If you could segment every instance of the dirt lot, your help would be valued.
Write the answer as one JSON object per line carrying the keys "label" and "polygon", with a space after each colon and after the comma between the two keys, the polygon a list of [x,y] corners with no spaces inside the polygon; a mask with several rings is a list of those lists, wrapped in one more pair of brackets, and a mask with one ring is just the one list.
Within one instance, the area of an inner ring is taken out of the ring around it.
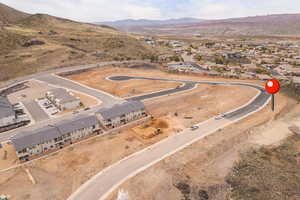
{"label": "dirt lot", "polygon": [[167,116],[177,123],[181,128],[188,127],[194,124],[207,120],[207,119],[222,113],[227,112],[233,109],[245,104],[253,97],[257,94],[257,91],[253,89],[248,89],[246,94],[243,90],[245,88],[238,86],[217,86],[200,85],[196,89],[186,92],[180,96],[176,95],[172,95],[165,97],[156,98],[155,100],[149,100],[145,101],[146,106],[150,113],[156,117]]}
{"label": "dirt lot", "polygon": [[[256,90],[247,88],[247,92],[244,91],[244,87],[236,86],[222,86],[200,85],[196,89],[179,94],[181,95],[176,94],[148,100],[144,102],[149,112],[156,117],[167,117],[177,124],[177,129],[179,130],[185,127],[189,127],[193,124],[198,123],[216,115],[229,111],[248,102],[251,98],[257,94]],[[216,80],[209,77],[192,76],[172,74],[166,73],[158,70],[148,69],[149,70],[114,67],[104,67],[74,75],[71,75],[66,77],[91,87],[99,89],[121,97],[126,97],[143,93],[147,93],[169,88],[176,87],[177,83],[171,83],[159,81],[139,80],[133,80],[118,82],[109,81],[104,78],[114,75],[126,75],[150,77],[156,77],[189,80]],[[218,79],[218,81],[226,81],[226,79]],[[132,88],[136,88],[134,93],[132,93]]]}
{"label": "dirt lot", "polygon": [[[145,69],[127,68],[120,66],[107,66],[77,74],[69,75],[65,77],[81,83],[88,86],[105,91],[111,94],[122,97],[126,97],[133,96],[145,93],[153,92],[165,89],[174,88],[181,83],[164,82],[160,81],[140,80],[132,80],[120,82],[111,81],[105,78],[113,75],[124,75],[139,76],[148,77],[177,79],[199,81],[208,81],[212,80],[216,81],[228,81],[228,79],[207,77],[208,76],[186,75],[172,74],[164,72],[159,70],[151,69]],[[257,81],[245,81],[252,83],[261,83],[263,82]],[[241,80],[234,80],[230,79],[230,81],[235,81],[239,82]]]}
{"label": "dirt lot", "polygon": [[226,184],[225,179],[234,164],[239,158],[239,153],[245,151],[251,147],[258,147],[263,144],[277,144],[284,138],[291,134],[286,128],[292,124],[299,123],[299,114],[300,106],[293,108],[293,112],[279,115],[280,112],[287,113],[295,103],[282,95],[278,95],[277,100],[278,104],[276,113],[270,112],[270,105],[261,111],[206,138],[167,158],[122,184],[108,199],[114,200],[117,195],[117,191],[121,189],[128,192],[131,200],[148,199],[158,200],[163,199],[167,200],[182,199],[189,199],[193,200],[200,199],[207,199],[207,194],[210,199],[219,200],[225,200],[231,188]]}
{"label": "dirt lot", "polygon": [[100,70],[94,70],[73,75],[68,76],[66,77],[96,89],[102,90],[116,96],[122,97],[122,98],[139,95],[140,94],[144,94],[166,89],[175,88],[181,85],[180,83],[172,82],[153,81],[147,80],[132,80],[120,82],[112,81],[106,79],[107,76],[116,75],[120,73],[125,73],[129,72],[126,69],[118,68],[105,67]]}
{"label": "dirt lot", "polygon": [[2,147],[0,149],[0,171],[1,169],[5,169],[9,167],[10,167],[15,164],[18,163],[18,159],[14,148],[11,144],[2,144]]}
{"label": "dirt lot", "polygon": [[[179,130],[190,125],[191,123],[201,121],[214,114],[233,108],[249,101],[257,92],[250,90],[247,94],[243,93],[236,95],[234,94],[242,91],[240,87],[217,86],[201,86],[195,90],[184,93],[172,95],[168,97],[160,98],[146,102],[147,106],[158,122],[163,121],[167,123],[167,126],[157,123],[149,123],[156,127],[167,128],[160,134],[150,139],[144,139],[134,131],[130,130],[124,131],[117,135],[109,135],[88,141],[75,147],[71,147],[46,159],[34,162],[28,168],[37,182],[37,185],[32,185],[25,171],[21,168],[1,173],[0,180],[0,191],[6,194],[14,195],[12,200],[25,199],[32,200],[47,199],[64,200],[83,183],[92,176],[106,167],[127,156],[174,133]],[[224,101],[222,99],[233,99],[232,95],[237,99]],[[106,69],[110,72],[106,74],[112,74],[114,70]],[[222,93],[225,88],[227,92],[224,94],[215,94]],[[193,119],[183,119],[188,116]],[[173,115],[177,111],[178,116]],[[217,139],[215,143],[221,140]],[[16,186],[22,185],[21,188]],[[120,69],[125,71],[126,69]]]}

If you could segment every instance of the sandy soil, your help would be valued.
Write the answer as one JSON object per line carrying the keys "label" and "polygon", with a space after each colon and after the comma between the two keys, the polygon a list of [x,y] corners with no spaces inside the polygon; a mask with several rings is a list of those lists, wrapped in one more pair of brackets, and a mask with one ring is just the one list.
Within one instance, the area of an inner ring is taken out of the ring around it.
{"label": "sandy soil", "polygon": [[208,191],[209,199],[224,200],[229,189],[225,182],[225,178],[234,163],[239,157],[239,152],[243,152],[250,147],[256,147],[263,144],[276,144],[283,138],[287,137],[290,133],[287,129],[290,124],[299,123],[300,117],[299,113],[300,105],[293,109],[293,112],[278,117],[278,114],[287,110],[292,107],[293,101],[282,95],[278,95],[277,100],[278,104],[276,113],[272,113],[270,109],[270,105],[261,111],[206,138],[165,159],[129,180],[122,184],[108,199],[116,199],[117,193],[120,189],[128,192],[131,200],[146,199],[158,200],[163,199],[167,200],[184,199],[184,195],[174,186],[180,183],[186,183],[190,185],[191,193],[195,193],[193,199],[197,199],[198,191],[202,189]]}
{"label": "sandy soil", "polygon": [[75,92],[71,92],[77,97],[79,97],[83,105],[83,107],[91,107],[101,104],[101,101],[93,97],[85,95],[81,93]]}
{"label": "sandy soil", "polygon": [[[223,81],[240,82],[241,80],[228,79],[217,77],[215,77],[192,75],[172,74],[158,70],[152,69],[136,69],[121,67],[104,66],[100,68],[77,74],[67,76],[65,77],[94,88],[99,89],[118,96],[123,97],[134,96],[139,94],[153,92],[165,89],[174,88],[181,84],[177,83],[174,83],[158,81],[142,80],[134,80],[119,82],[111,81],[104,78],[114,75],[125,75],[138,76],[149,77],[177,79],[199,81],[212,81],[210,80],[219,81]],[[255,83],[259,84],[263,84],[263,82],[255,80],[251,81],[251,80],[242,81],[244,82]]]}
{"label": "sandy soil", "polygon": [[182,127],[189,127],[194,124],[207,120],[207,119],[222,113],[227,112],[247,103],[253,97],[257,94],[257,91],[253,89],[247,89],[246,94],[244,91],[244,87],[236,86],[219,86],[199,85],[196,89],[186,92],[179,96],[177,95],[169,95],[171,96],[157,98],[153,100],[146,100],[145,102],[146,106],[150,113],[156,117],[168,116],[169,117]]}
{"label": "sandy soil", "polygon": [[111,81],[104,78],[112,75],[116,75],[120,73],[126,73],[127,71],[123,69],[119,68],[110,68],[106,67],[99,70],[94,70],[73,75],[67,76],[68,78],[86,85],[90,87],[102,90],[116,96],[122,97],[122,98],[134,96],[142,94],[145,94],[157,91],[164,90],[172,88],[176,88],[176,87],[181,85],[180,83],[172,82],[155,81],[147,80],[131,80],[123,82]]}
{"label": "sandy soil", "polygon": [[2,143],[2,148],[0,148],[0,171],[1,169],[5,169],[9,167],[10,167],[15,164],[18,163],[18,159],[14,148],[11,144],[5,144],[7,143],[3,144]]}
{"label": "sandy soil", "polygon": [[[183,128],[188,126],[192,123],[207,119],[208,116],[233,108],[249,101],[256,93],[254,90],[247,93],[243,92],[238,95],[234,94],[242,91],[240,87],[216,86],[201,86],[195,90],[167,97],[161,97],[151,101],[147,101],[146,105],[156,118],[166,120],[169,126],[168,130],[159,135],[148,140],[142,139],[134,131],[130,130],[124,131],[117,135],[109,135],[88,141],[73,147],[68,148],[64,151],[53,155],[51,157],[34,162],[28,167],[37,182],[37,185],[32,185],[25,171],[21,168],[1,173],[0,180],[0,191],[7,194],[13,195],[12,200],[21,199],[35,200],[44,199],[49,199],[61,200],[65,199],[83,183],[99,171],[134,152],[135,152],[168,136]],[[112,74],[114,70],[106,69],[110,72],[107,74]],[[187,116],[193,119],[182,119]],[[174,112],[178,112],[178,116],[174,116]],[[216,143],[222,139],[217,138]],[[225,88],[227,93],[222,92]],[[119,69],[123,71],[128,69]],[[233,100],[232,96],[237,98]],[[228,99],[226,102],[222,99]],[[21,188],[16,186],[22,185]],[[157,176],[157,181],[160,180]]]}

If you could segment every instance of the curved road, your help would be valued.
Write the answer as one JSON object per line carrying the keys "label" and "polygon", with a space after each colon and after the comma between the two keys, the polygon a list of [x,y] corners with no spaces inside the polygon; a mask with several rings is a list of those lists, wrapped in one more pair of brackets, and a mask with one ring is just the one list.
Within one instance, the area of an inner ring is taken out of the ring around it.
{"label": "curved road", "polygon": [[193,143],[215,132],[260,110],[270,101],[270,95],[266,93],[262,87],[246,83],[229,82],[201,82],[178,80],[154,78],[123,76],[114,76],[109,78],[110,80],[119,81],[124,81],[132,79],[142,79],[168,81],[177,81],[183,83],[183,86],[175,89],[171,89],[134,97],[127,99],[128,100],[143,100],[182,91],[191,89],[198,84],[211,84],[216,85],[220,84],[231,85],[237,85],[249,87],[256,89],[259,93],[245,105],[232,111],[225,113],[223,118],[219,119],[212,118],[197,125],[200,127],[194,131],[187,129],[176,135],[167,138],[143,150],[133,154],[123,159],[109,167],[103,170],[84,184],[74,193],[67,200],[105,200],[111,192],[128,179],[165,158],[179,151]]}

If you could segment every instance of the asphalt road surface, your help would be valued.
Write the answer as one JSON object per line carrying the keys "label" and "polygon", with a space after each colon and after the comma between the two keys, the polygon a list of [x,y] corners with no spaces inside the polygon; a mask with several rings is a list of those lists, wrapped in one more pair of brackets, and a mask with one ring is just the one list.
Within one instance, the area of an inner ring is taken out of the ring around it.
{"label": "asphalt road surface", "polygon": [[[261,87],[246,83],[202,82],[196,82],[177,80],[175,80],[184,83],[184,87],[188,88],[197,84],[210,84],[217,85],[215,84],[238,85],[255,88],[260,93],[247,104],[231,112],[226,113],[222,119],[212,118],[202,123],[198,124],[199,128],[193,131],[189,129],[187,129],[176,135],[167,138],[158,143],[153,145],[122,160],[103,170],[84,184],[67,199],[70,200],[81,200],[85,199],[94,200],[103,200],[115,189],[121,184],[128,179],[165,158],[171,155],[193,143],[215,132],[260,110],[270,101],[270,95],[265,92]],[[131,98],[133,100],[143,100],[149,98],[153,98],[159,95],[173,94],[175,89],[171,89],[154,93]],[[167,80],[166,79],[152,78],[121,76],[110,77],[111,80],[122,81],[133,79]],[[175,81],[169,79],[166,81]]]}
{"label": "asphalt road surface", "polygon": [[102,101],[102,105],[100,106],[107,107],[111,106],[121,101],[122,99],[113,96],[102,91],[91,88],[88,87],[70,80],[54,75],[50,74],[46,75],[40,76],[36,78],[37,80],[45,82],[59,87],[64,87],[73,90],[81,92],[85,94],[87,94],[96,98]]}

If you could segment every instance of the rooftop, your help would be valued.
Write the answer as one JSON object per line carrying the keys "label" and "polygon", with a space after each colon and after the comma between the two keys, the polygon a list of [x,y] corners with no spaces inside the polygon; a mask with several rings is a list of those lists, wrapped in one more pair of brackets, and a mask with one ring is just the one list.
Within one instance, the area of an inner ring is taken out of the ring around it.
{"label": "rooftop", "polygon": [[2,96],[0,94],[0,118],[2,118],[10,116],[15,115],[15,113],[13,109],[13,107],[7,98],[8,97]]}
{"label": "rooftop", "polygon": [[47,92],[51,93],[50,94],[54,96],[54,98],[59,99],[61,104],[62,103],[63,103],[75,101],[78,99],[76,97],[70,94],[71,93],[66,90],[67,89],[60,88],[56,88],[54,89],[53,89]]}
{"label": "rooftop", "polygon": [[117,104],[109,108],[102,108],[99,110],[98,110],[97,114],[100,114],[103,118],[104,120],[111,119],[122,116],[122,115],[126,114],[143,109],[145,109],[145,107],[143,103],[139,101],[128,101],[121,104]]}
{"label": "rooftop", "polygon": [[31,147],[54,139],[56,138],[72,132],[76,130],[78,130],[86,128],[91,127],[99,123],[95,116],[83,116],[83,115],[68,121],[64,121],[38,129],[32,131],[28,131],[24,132],[21,134],[11,137],[11,140],[17,151],[21,151],[25,148]]}

